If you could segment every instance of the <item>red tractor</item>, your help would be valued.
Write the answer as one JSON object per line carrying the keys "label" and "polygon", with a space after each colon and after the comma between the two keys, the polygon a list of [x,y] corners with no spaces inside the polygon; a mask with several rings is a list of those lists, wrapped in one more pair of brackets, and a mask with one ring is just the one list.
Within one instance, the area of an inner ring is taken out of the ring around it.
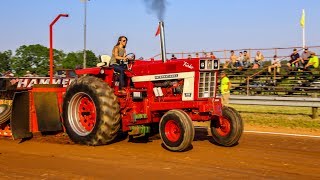
{"label": "red tractor", "polygon": [[221,100],[217,95],[217,88],[219,65],[219,61],[215,59],[201,58],[166,60],[164,50],[161,61],[152,60],[148,61],[140,60],[129,61],[126,73],[126,82],[125,93],[118,92],[117,73],[106,63],[99,67],[75,70],[79,77],[73,81],[66,89],[57,85],[35,85],[31,90],[15,93],[12,107],[11,124],[11,130],[14,138],[20,138],[31,137],[33,132],[55,131],[64,130],[75,143],[90,145],[101,145],[111,143],[120,131],[126,132],[133,137],[143,136],[157,130],[166,148],[172,151],[185,151],[191,144],[195,135],[194,121],[205,122],[210,121],[212,137],[217,144],[224,146],[233,146],[238,142],[243,131],[243,122],[238,112],[230,107],[222,106]]}

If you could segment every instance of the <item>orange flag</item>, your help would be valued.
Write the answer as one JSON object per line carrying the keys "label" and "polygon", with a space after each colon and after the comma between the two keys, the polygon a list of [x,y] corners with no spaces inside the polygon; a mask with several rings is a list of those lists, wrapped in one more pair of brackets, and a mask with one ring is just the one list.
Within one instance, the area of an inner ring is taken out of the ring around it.
{"label": "orange flag", "polygon": [[155,36],[158,36],[160,33],[160,25],[159,23]]}

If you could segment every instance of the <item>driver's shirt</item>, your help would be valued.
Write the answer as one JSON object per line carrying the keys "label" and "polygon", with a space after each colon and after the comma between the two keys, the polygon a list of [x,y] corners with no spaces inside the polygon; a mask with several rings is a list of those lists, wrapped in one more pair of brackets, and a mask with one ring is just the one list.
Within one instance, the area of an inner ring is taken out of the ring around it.
{"label": "driver's shirt", "polygon": [[118,47],[120,46],[114,46],[112,53],[112,56],[110,61],[110,65],[116,64],[120,64],[117,62],[117,60],[114,55],[115,48],[119,49],[118,50],[118,55],[122,57],[125,55],[125,49],[123,48]]}

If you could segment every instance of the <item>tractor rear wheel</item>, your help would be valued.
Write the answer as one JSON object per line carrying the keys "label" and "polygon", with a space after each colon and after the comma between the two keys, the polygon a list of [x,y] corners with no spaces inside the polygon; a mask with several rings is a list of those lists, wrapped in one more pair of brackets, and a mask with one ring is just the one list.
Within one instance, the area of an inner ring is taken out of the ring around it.
{"label": "tractor rear wheel", "polygon": [[11,113],[11,109],[10,105],[5,104],[1,104],[0,107],[0,125],[4,123],[10,119]]}
{"label": "tractor rear wheel", "polygon": [[101,145],[109,143],[115,138],[120,128],[120,115],[119,111],[120,109],[118,101],[111,88],[104,82],[98,78],[90,76],[84,76],[72,82],[68,88],[64,99],[63,108],[64,125],[67,133],[69,135],[70,139],[79,144],[96,145]]}
{"label": "tractor rear wheel", "polygon": [[183,151],[187,149],[191,144],[194,138],[195,131],[194,126],[191,119],[188,115],[188,114],[181,110],[170,110],[162,116],[159,126],[159,133],[164,145],[170,150],[173,151]]}
{"label": "tractor rear wheel", "polygon": [[242,119],[239,113],[234,109],[230,107],[224,106],[222,109],[222,116],[220,120],[216,119],[211,121],[211,131],[214,141],[220,145],[229,147],[237,144],[242,134],[243,130],[243,124]]}

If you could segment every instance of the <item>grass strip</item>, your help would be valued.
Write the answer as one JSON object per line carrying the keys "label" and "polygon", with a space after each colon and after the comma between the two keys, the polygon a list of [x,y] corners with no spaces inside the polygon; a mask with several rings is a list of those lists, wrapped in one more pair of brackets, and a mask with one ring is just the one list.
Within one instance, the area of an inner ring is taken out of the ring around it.
{"label": "grass strip", "polygon": [[311,108],[297,107],[272,106],[263,106],[241,105],[230,105],[240,112],[241,116],[245,123],[254,126],[271,127],[275,128],[280,127],[284,127],[293,129],[300,128],[305,128],[313,130],[320,130],[320,118],[314,119],[311,118]]}

